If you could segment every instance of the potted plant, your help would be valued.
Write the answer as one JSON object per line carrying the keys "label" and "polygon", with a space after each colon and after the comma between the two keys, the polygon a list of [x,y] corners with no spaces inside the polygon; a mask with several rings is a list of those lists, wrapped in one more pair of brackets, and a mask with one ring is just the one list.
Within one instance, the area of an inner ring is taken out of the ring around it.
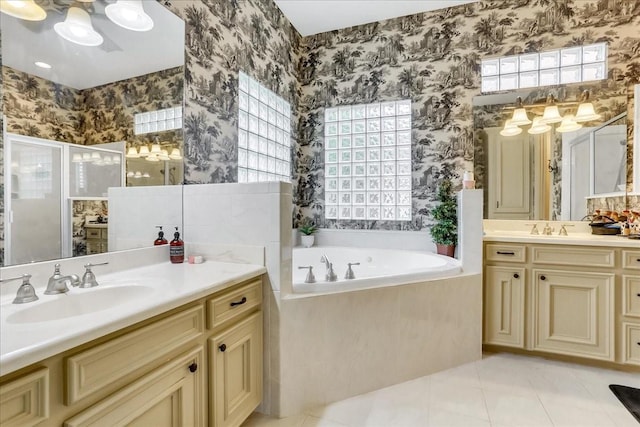
{"label": "potted plant", "polygon": [[431,210],[431,214],[436,222],[430,229],[430,233],[437,248],[437,253],[443,255],[453,257],[457,243],[457,204],[455,196],[452,193],[452,184],[449,179],[445,179],[440,184],[437,197],[439,204]]}
{"label": "potted plant", "polygon": [[314,242],[314,234],[317,230],[316,226],[310,222],[306,222],[300,225],[298,229],[301,234],[301,242],[303,246],[307,248],[313,246]]}

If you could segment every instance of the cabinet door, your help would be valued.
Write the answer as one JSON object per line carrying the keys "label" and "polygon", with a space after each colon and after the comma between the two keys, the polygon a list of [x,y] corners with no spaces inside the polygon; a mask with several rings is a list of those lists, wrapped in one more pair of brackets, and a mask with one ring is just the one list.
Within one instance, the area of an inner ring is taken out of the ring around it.
{"label": "cabinet door", "polygon": [[614,274],[585,273],[573,271],[566,271],[534,269],[532,276],[533,280],[534,326],[534,349],[538,350],[605,360],[613,360],[614,320],[614,288],[615,278]]}
{"label": "cabinet door", "polygon": [[484,308],[484,343],[524,348],[524,321],[525,299],[524,282],[525,272],[524,268],[488,266],[485,271]]}
{"label": "cabinet door", "polygon": [[262,313],[258,312],[241,322],[209,340],[210,374],[209,382],[210,386],[210,417],[213,421],[213,425],[217,427],[239,426],[259,404],[262,398]]}
{"label": "cabinet door", "polygon": [[204,389],[203,358],[203,348],[200,346],[138,380],[109,397],[101,401],[65,422],[65,427],[88,426],[120,426],[159,427],[168,426],[177,427],[204,426],[206,422],[203,407]]}

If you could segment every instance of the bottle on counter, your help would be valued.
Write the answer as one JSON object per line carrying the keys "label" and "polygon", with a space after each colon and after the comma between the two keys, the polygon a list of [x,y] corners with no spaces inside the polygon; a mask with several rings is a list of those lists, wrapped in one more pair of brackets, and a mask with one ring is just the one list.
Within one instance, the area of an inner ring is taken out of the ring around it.
{"label": "bottle on counter", "polygon": [[178,231],[178,227],[175,227],[176,230],[174,234],[174,239],[170,243],[170,259],[171,263],[184,263],[184,242],[180,238],[180,234]]}
{"label": "bottle on counter", "polygon": [[167,238],[166,240],[164,237],[164,233],[162,229],[162,226],[156,226],[156,228],[159,228],[158,236],[157,238],[154,242],[154,246],[168,244]]}

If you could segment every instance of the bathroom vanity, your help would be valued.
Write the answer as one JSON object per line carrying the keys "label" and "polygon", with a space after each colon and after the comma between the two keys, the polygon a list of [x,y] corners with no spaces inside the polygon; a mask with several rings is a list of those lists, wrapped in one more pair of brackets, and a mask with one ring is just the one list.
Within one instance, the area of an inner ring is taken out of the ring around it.
{"label": "bathroom vanity", "polygon": [[486,348],[513,349],[602,361],[634,370],[640,368],[640,242],[616,236],[593,236],[582,232],[567,236],[537,236],[509,231],[501,232],[487,231],[484,240],[484,327],[483,342]]}
{"label": "bathroom vanity", "polygon": [[[263,346],[262,303],[264,266],[208,262],[201,265],[173,265],[169,263],[137,269],[129,282],[145,285],[145,279],[159,284],[150,294],[131,302],[120,297],[122,307],[99,309],[93,313],[64,318],[40,319],[36,313],[48,313],[45,304],[55,304],[57,300],[41,301],[51,296],[40,295],[40,309],[33,311],[35,318],[19,315],[30,307],[2,306],[12,312],[2,314],[3,332],[17,335],[3,342],[3,375],[0,379],[0,423],[4,426],[46,426],[129,425],[239,426],[259,404],[262,398],[262,350]],[[99,287],[87,290],[74,288],[69,294],[56,296],[62,298],[83,298],[78,291],[101,292],[108,296],[111,290],[122,295],[132,295],[122,273],[104,279]],[[36,332],[33,341],[19,335],[27,329],[38,331],[41,327],[47,331],[59,331],[60,336],[52,336],[49,343],[42,339],[42,332]],[[25,367],[23,361],[39,357],[43,358]]]}

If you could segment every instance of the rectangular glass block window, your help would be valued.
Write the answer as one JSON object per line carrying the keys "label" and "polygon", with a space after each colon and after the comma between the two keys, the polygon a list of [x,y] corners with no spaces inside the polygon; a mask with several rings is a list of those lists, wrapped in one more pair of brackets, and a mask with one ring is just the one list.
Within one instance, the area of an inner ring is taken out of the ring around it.
{"label": "rectangular glass block window", "polygon": [[[238,117],[238,182],[291,181],[291,143],[290,139],[291,131],[291,105],[244,72],[239,72],[238,99],[239,108]],[[338,118],[338,109],[325,111],[325,123],[336,122]],[[333,123],[336,137],[326,137],[325,145],[334,145],[337,149],[338,139],[338,123]],[[337,169],[338,157],[324,159],[329,163],[334,160],[335,173],[334,178],[338,176]]]}
{"label": "rectangular glass block window", "polygon": [[324,113],[325,205],[325,215],[326,219],[347,220],[386,220],[411,221],[411,133],[412,115],[411,100],[396,101],[327,108]]}

